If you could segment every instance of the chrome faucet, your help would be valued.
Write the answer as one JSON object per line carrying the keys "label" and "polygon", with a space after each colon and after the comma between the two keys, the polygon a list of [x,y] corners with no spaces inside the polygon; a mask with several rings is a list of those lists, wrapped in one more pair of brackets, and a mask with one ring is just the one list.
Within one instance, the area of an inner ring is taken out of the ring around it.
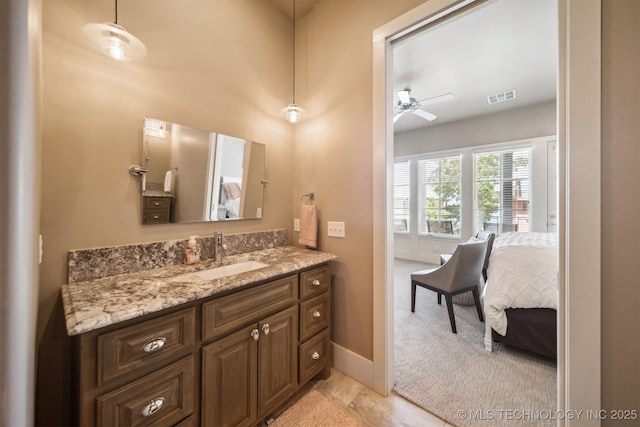
{"label": "chrome faucet", "polygon": [[222,261],[223,257],[223,251],[227,251],[227,246],[223,241],[223,233],[221,232],[216,232],[215,239],[216,242],[214,255],[216,263]]}

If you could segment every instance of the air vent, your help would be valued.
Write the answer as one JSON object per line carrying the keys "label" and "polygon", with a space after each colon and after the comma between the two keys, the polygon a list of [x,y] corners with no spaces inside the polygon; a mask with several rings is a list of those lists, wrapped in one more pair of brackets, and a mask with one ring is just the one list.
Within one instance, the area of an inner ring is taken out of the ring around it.
{"label": "air vent", "polygon": [[487,96],[487,100],[488,104],[494,104],[515,99],[516,95],[516,91],[515,90],[511,90],[509,91],[493,95]]}

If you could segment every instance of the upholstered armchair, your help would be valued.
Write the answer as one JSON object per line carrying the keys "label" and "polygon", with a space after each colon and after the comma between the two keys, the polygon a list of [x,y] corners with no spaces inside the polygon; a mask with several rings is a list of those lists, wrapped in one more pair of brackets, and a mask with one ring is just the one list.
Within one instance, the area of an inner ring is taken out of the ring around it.
{"label": "upholstered armchair", "polygon": [[416,290],[418,286],[434,291],[438,294],[438,303],[441,304],[441,295],[445,296],[452,332],[457,333],[452,300],[452,296],[468,292],[472,292],[480,321],[484,321],[480,302],[478,286],[481,276],[487,250],[487,239],[459,244],[450,259],[438,268],[419,271],[411,274],[411,311],[415,313]]}

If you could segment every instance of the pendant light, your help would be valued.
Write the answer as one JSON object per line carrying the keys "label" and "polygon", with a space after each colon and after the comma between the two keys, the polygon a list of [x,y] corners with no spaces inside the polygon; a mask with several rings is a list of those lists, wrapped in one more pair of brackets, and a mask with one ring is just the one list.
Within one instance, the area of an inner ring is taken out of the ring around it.
{"label": "pendant light", "polygon": [[295,0],[293,0],[293,68],[293,76],[292,99],[292,103],[290,104],[281,111],[282,115],[286,118],[286,120],[292,123],[298,122],[304,115],[306,113],[304,109],[299,106],[295,103],[295,72],[296,68],[295,53],[296,49],[295,38],[295,33],[296,11]]}
{"label": "pendant light", "polygon": [[118,0],[115,0],[115,19],[113,23],[93,23],[85,25],[83,28],[84,33],[88,36],[93,46],[106,55],[114,59],[121,61],[127,61],[140,59],[146,56],[146,48],[142,42],[118,24]]}

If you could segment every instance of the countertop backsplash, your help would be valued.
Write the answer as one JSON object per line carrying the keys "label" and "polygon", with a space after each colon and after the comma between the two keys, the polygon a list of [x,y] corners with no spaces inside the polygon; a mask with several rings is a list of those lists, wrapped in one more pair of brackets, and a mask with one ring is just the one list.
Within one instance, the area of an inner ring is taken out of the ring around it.
{"label": "countertop backsplash", "polygon": [[[73,250],[69,252],[68,263],[68,283],[88,281],[121,274],[131,273],[183,264],[188,238],[185,239],[88,249]],[[286,229],[273,230],[223,235],[223,242],[226,246],[223,256],[229,256],[288,245]],[[215,255],[215,234],[211,236],[197,237],[197,242],[201,249],[200,261],[213,260]]]}

